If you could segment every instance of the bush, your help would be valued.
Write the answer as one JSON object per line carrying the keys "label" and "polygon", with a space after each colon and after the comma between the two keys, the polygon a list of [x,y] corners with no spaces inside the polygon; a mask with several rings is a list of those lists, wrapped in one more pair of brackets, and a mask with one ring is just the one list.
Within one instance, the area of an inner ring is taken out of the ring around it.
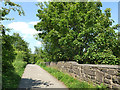
{"label": "bush", "polygon": [[13,63],[14,69],[15,67],[15,71],[19,76],[23,76],[22,75],[24,71],[24,69],[27,64],[27,62],[20,60],[15,60]]}
{"label": "bush", "polygon": [[38,59],[40,60],[37,60],[36,64],[38,64],[45,61],[42,59]]}
{"label": "bush", "polygon": [[17,88],[21,79],[21,77],[24,71],[25,65],[26,67],[27,62],[25,62],[21,60],[16,60],[11,64],[13,64],[13,68],[8,69],[5,73],[2,74],[2,83],[3,81],[2,86],[3,89],[8,88]]}

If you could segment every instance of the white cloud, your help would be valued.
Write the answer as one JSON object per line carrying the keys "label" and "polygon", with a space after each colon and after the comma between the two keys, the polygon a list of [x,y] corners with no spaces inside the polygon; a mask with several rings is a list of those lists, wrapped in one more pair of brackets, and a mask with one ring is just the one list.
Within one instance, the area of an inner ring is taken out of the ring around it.
{"label": "white cloud", "polygon": [[34,22],[29,22],[29,24],[34,25],[35,25],[40,21],[32,21]]}
{"label": "white cloud", "polygon": [[[39,33],[40,33],[40,31],[36,31],[35,29],[30,27],[31,24],[33,24],[33,22],[25,23],[27,22],[15,22],[8,24],[8,28],[12,28],[14,30],[26,35],[31,34],[29,35],[33,35]],[[34,23],[35,23],[35,22],[34,21]]]}
{"label": "white cloud", "polygon": [[27,34],[23,35],[22,34],[23,39],[28,39],[29,37],[29,35],[25,35]]}
{"label": "white cloud", "polygon": [[12,31],[20,34],[21,37],[23,37],[23,39],[29,43],[29,47],[31,48],[33,54],[34,50],[34,46],[40,46],[41,47],[42,46],[42,42],[38,41],[36,42],[35,38],[34,37],[35,34],[40,33],[41,33],[41,31],[37,31],[34,29],[34,25],[37,24],[38,21],[33,21],[35,22],[13,22],[7,25],[7,27],[13,29]]}
{"label": "white cloud", "polygon": [[37,41],[37,45],[41,45],[42,43],[39,41]]}

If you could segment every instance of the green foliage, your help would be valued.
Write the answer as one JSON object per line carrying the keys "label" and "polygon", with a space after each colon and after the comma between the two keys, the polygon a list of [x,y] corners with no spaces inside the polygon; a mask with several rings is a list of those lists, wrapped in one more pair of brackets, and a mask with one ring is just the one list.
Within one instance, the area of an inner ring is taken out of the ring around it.
{"label": "green foliage", "polygon": [[2,5],[5,6],[0,9],[0,20],[12,20],[12,19],[5,17],[5,16],[9,14],[11,10],[16,11],[17,11],[20,16],[22,15],[26,15],[25,14],[22,8],[19,4],[15,4],[14,2],[8,1],[4,1],[4,4]]}
{"label": "green foliage", "polygon": [[[3,73],[7,71],[5,70],[12,68],[12,63],[15,58],[15,52],[13,51],[15,51],[12,44],[14,43],[10,42],[13,40],[13,36],[7,35],[6,34],[7,31],[9,31],[11,30],[5,27],[5,26],[1,24],[0,27],[0,35],[1,33],[0,37],[2,38],[2,65]],[[25,14],[24,13],[20,5],[14,3],[9,1],[5,1],[4,4],[6,6],[6,9],[5,7],[2,7],[0,10],[0,15],[1,13],[0,18],[0,20],[3,20],[1,21],[5,20],[9,20],[9,19],[5,17],[5,16],[9,14],[11,10],[18,11],[19,13],[19,15]],[[9,7],[8,9],[7,7]]]}
{"label": "green foliage", "polygon": [[9,69],[4,69],[7,71],[3,73],[2,76],[3,84],[2,82],[2,87],[3,89],[8,88],[18,88],[19,83],[21,79],[21,77],[24,71],[25,65],[26,67],[27,62],[24,62],[22,57],[21,59],[21,53],[17,54],[16,58],[13,62],[12,64],[11,62],[11,67],[7,68]]}
{"label": "green foliage", "polygon": [[22,60],[18,60],[16,59],[13,63],[14,69],[15,67],[15,72],[21,77],[23,73],[24,69],[27,64],[28,63]]}
{"label": "green foliage", "polygon": [[24,60],[25,54],[24,53],[26,52],[22,51],[14,51],[17,53],[16,58],[16,60]]}
{"label": "green foliage", "polygon": [[101,64],[115,64],[119,65],[120,64],[120,60],[119,60],[117,55],[115,54],[119,52],[114,50],[114,48],[118,45],[117,42],[117,35],[114,30],[111,26],[114,21],[109,17],[111,17],[110,8],[107,8],[103,14],[101,8],[103,3],[99,2],[50,2],[46,3],[38,3],[37,5],[39,6],[38,13],[36,15],[40,20],[41,21],[34,26],[37,31],[41,31],[43,33],[39,33],[38,36],[42,39],[44,46],[45,49],[48,56],[48,59],[53,61],[66,60],[64,61],[73,60],[77,61],[80,63],[91,63],[96,64],[94,63]]}
{"label": "green foliage", "polygon": [[17,56],[20,56],[17,58],[21,58],[28,63],[30,63],[30,58],[31,52],[29,48],[28,47],[29,44],[25,41],[24,41],[20,35],[18,34],[20,33],[14,33],[13,35],[14,39],[12,41],[13,45],[16,50],[17,54],[22,54]]}
{"label": "green foliage", "polygon": [[119,58],[120,61],[120,32],[118,32],[118,36],[117,43],[116,47],[113,48],[113,54]]}
{"label": "green foliage", "polygon": [[[5,26],[1,24],[1,23],[0,21],[1,26],[0,24],[0,39],[2,39],[2,88],[3,90],[7,88],[13,88],[11,89],[17,88],[21,78],[22,73],[23,75],[24,69],[24,68],[27,63],[22,60],[24,60],[26,59],[24,58],[29,56],[25,54],[28,52],[24,50],[28,50],[29,52],[27,45],[27,43],[23,40],[22,39],[19,35],[20,34],[15,34],[11,36],[10,37],[9,32],[7,36],[6,33],[10,31],[10,29],[5,27]],[[24,11],[23,11],[21,6],[12,2],[9,1],[9,0],[5,0],[7,1],[4,1],[3,6],[0,10],[0,19],[1,21],[6,20],[13,20],[7,17],[5,16],[9,14],[11,10],[16,11],[17,11],[19,15],[24,15]],[[22,52],[22,50],[23,50],[25,52]],[[22,45],[24,46],[19,46]],[[18,45],[19,44],[21,45]]]}
{"label": "green foliage", "polygon": [[11,68],[12,67],[12,63],[15,58],[15,52],[13,51],[15,51],[12,45],[12,41],[11,43],[10,41],[13,37],[9,35],[3,35],[2,38],[2,65],[3,73],[7,71],[6,70]]}
{"label": "green foliage", "polygon": [[17,88],[20,80],[22,78],[12,69],[11,69],[6,72],[7,73],[2,74],[2,89],[5,90],[7,88]]}
{"label": "green foliage", "polygon": [[34,64],[35,62],[35,54],[31,54],[30,57],[30,63]]}
{"label": "green foliage", "polygon": [[24,71],[24,69],[27,63],[21,60],[15,60],[13,63],[13,67],[12,68],[8,68],[10,69],[8,70],[3,74],[2,75],[2,88],[3,90],[7,88],[18,88],[19,83],[21,79],[21,77]]}
{"label": "green foliage", "polygon": [[102,83],[99,85],[97,85],[97,88],[104,89],[108,90],[107,86]]}
{"label": "green foliage", "polygon": [[45,61],[42,60],[44,59],[40,59],[38,60],[37,60],[36,64],[38,64]]}
{"label": "green foliage", "polygon": [[49,62],[50,60],[50,58],[48,54],[45,49],[42,49],[42,47],[38,48],[39,47],[35,47],[34,58],[34,63],[45,62]]}

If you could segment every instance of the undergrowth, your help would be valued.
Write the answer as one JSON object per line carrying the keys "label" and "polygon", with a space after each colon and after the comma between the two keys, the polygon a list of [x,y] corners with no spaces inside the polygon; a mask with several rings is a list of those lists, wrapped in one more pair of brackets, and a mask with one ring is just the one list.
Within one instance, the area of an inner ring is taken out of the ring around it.
{"label": "undergrowth", "polygon": [[2,89],[4,90],[9,89],[7,88],[14,90],[12,89],[18,88],[19,83],[21,79],[21,77],[24,71],[24,69],[27,63],[21,60],[15,60],[13,63],[13,67],[12,68],[8,68],[10,69],[6,71],[8,72],[4,72],[2,75]]}

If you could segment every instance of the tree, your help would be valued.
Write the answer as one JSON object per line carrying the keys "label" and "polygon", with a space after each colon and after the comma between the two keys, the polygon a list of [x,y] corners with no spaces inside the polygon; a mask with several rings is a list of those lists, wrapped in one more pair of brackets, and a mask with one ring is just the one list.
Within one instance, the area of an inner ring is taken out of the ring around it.
{"label": "tree", "polygon": [[25,41],[24,41],[20,35],[18,34],[20,33],[14,33],[13,35],[14,39],[12,40],[11,40],[13,44],[13,45],[17,52],[23,54],[24,56],[23,57],[23,61],[27,61],[25,62],[30,63],[30,56],[31,52],[29,48],[28,47],[29,44]]}
{"label": "tree", "polygon": [[46,51],[43,49],[41,48],[43,47],[38,48],[40,47],[35,47],[34,57],[35,61],[34,59],[35,64],[37,62],[50,61],[48,59],[48,55]]}
{"label": "tree", "polygon": [[50,56],[53,61],[66,60],[74,60],[79,62],[80,63],[88,63],[113,64],[119,64],[120,62],[117,57],[113,54],[113,48],[115,48],[117,44],[117,38],[116,40],[117,35],[112,27],[109,27],[113,24],[113,20],[109,18],[111,17],[110,8],[106,8],[105,13],[102,13],[102,10],[99,8],[103,6],[101,2],[52,2],[46,3],[40,3],[36,4],[41,8],[39,9],[38,10],[38,14],[35,15],[41,20],[34,26],[37,31],[42,31],[42,33],[38,33],[40,39],[41,37],[44,43],[44,46],[47,52]]}
{"label": "tree", "polygon": [[[14,57],[15,59],[15,52],[13,51],[15,51],[12,45],[12,42],[9,42],[14,38],[12,36],[8,35],[6,35],[6,32],[11,30],[7,28],[5,28],[5,26],[1,24],[0,26],[0,30],[1,34],[0,36],[2,39],[2,65],[3,73],[7,71],[6,70],[10,69],[11,66],[12,68],[12,64]],[[4,4],[6,6],[8,6],[8,8],[2,7],[0,10],[0,15],[1,13],[0,18],[0,20],[3,20],[1,21],[6,20],[12,20],[6,17],[5,16],[9,14],[11,10],[18,11],[19,15],[24,15],[24,13],[20,5],[14,3],[9,1],[5,1]]]}
{"label": "tree", "polygon": [[15,58],[15,52],[13,51],[15,51],[12,45],[12,41],[11,43],[10,41],[12,37],[13,36],[7,35],[3,35],[2,38],[2,66],[3,72],[6,72],[7,69],[12,67],[12,63]]}

